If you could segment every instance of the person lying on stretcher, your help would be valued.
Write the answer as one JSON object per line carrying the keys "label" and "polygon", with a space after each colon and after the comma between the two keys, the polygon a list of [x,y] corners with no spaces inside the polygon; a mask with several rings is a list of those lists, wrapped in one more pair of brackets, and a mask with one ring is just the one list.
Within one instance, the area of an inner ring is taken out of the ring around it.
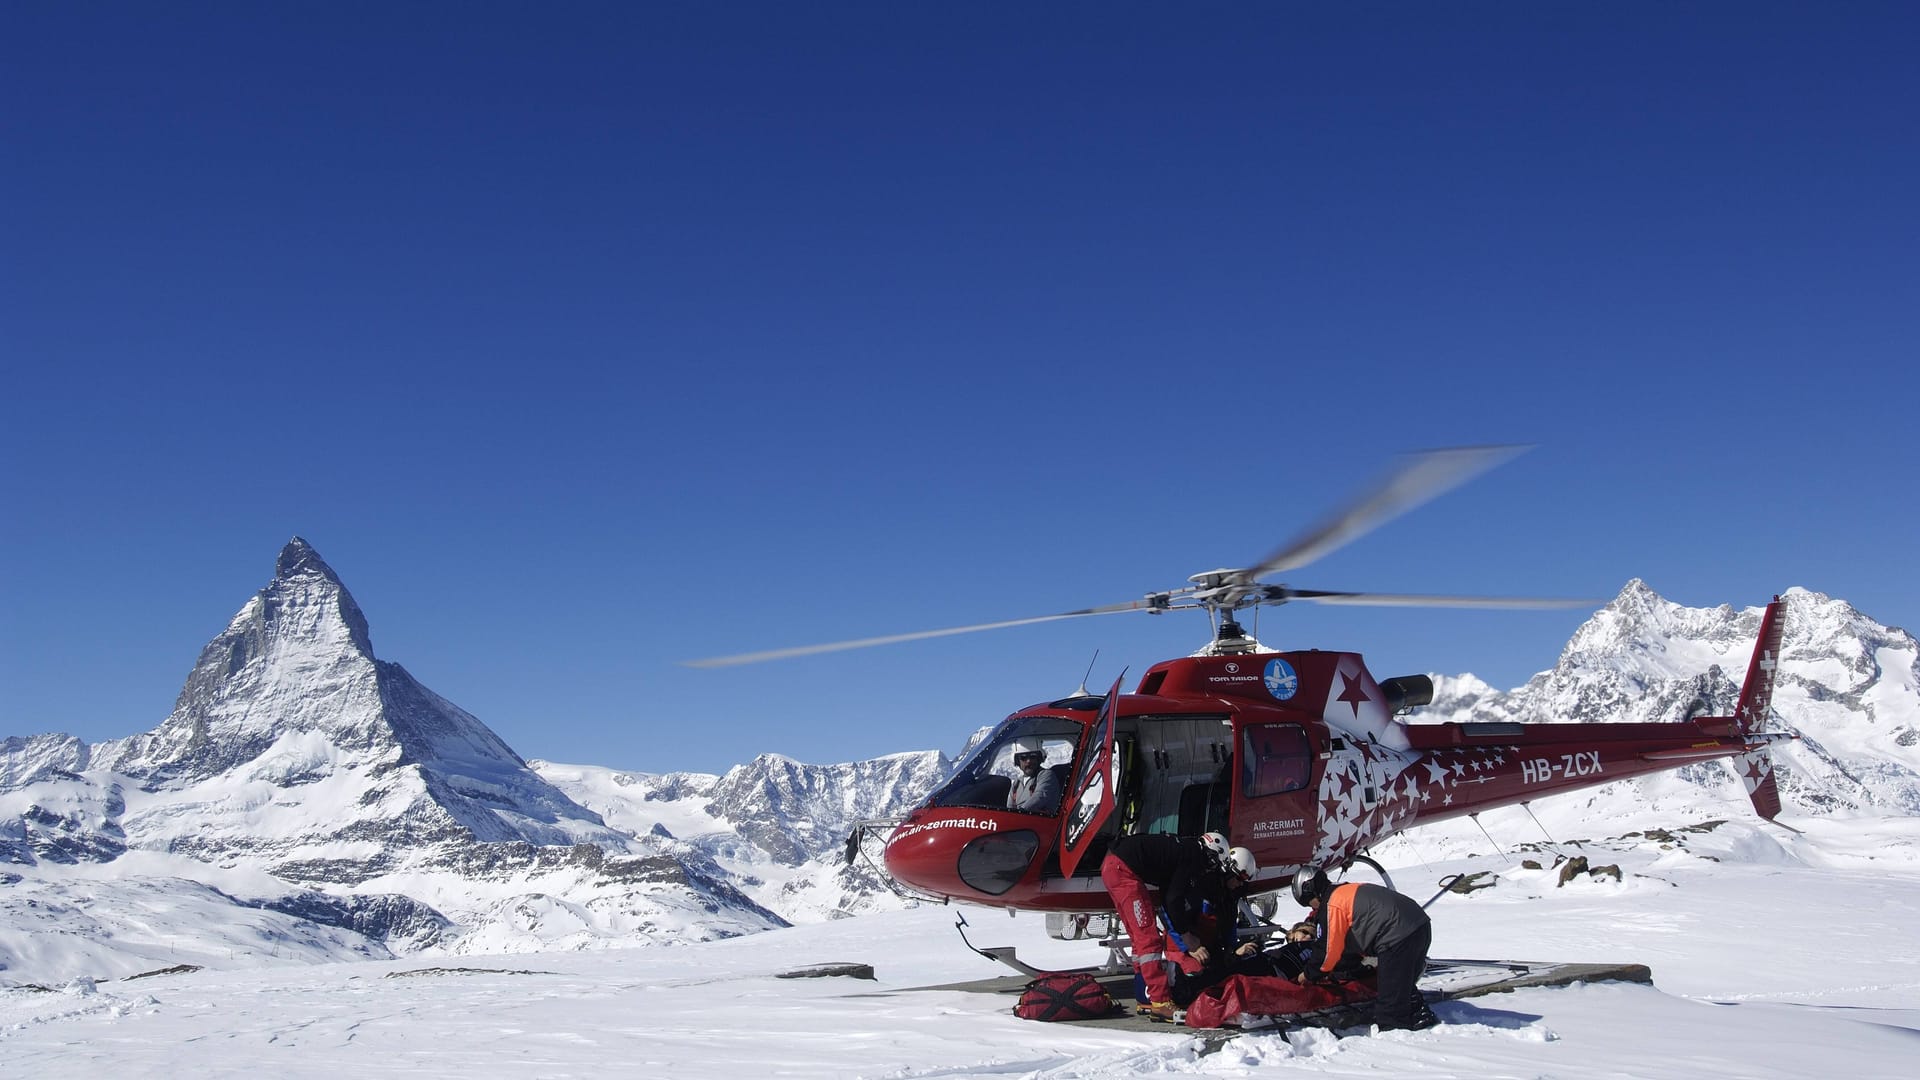
{"label": "person lying on stretcher", "polygon": [[[1173,1000],[1184,1008],[1203,990],[1233,975],[1297,980],[1303,972],[1316,972],[1321,950],[1315,938],[1315,925],[1309,921],[1297,924],[1275,943],[1250,940],[1240,945],[1227,963],[1212,965],[1194,973],[1182,972],[1175,976],[1171,989]],[[1338,973],[1341,977],[1363,976],[1363,971],[1342,971]]]}

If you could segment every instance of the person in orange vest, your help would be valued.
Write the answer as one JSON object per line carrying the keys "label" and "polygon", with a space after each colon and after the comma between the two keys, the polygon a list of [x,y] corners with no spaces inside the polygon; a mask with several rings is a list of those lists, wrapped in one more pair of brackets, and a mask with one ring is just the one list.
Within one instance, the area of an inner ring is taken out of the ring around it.
{"label": "person in orange vest", "polygon": [[1210,910],[1214,918],[1232,919],[1234,887],[1249,880],[1257,868],[1253,856],[1245,847],[1229,847],[1223,835],[1210,832],[1196,838],[1163,834],[1134,834],[1114,840],[1101,866],[1101,876],[1129,938],[1134,965],[1141,978],[1148,1002],[1138,1012],[1162,1020],[1173,1020],[1178,1009],[1172,999],[1166,964],[1165,941],[1159,930],[1155,898],[1148,890],[1159,890],[1169,923],[1185,953],[1203,966],[1214,958],[1201,926],[1202,914]]}
{"label": "person in orange vest", "polygon": [[1309,908],[1323,946],[1319,963],[1297,976],[1300,983],[1331,974],[1345,962],[1350,967],[1362,956],[1375,956],[1377,993],[1373,1016],[1379,1030],[1424,1029],[1439,1023],[1417,988],[1431,944],[1431,921],[1422,907],[1415,901],[1392,889],[1368,883],[1331,884],[1324,871],[1305,867],[1296,873],[1292,887],[1295,901]]}

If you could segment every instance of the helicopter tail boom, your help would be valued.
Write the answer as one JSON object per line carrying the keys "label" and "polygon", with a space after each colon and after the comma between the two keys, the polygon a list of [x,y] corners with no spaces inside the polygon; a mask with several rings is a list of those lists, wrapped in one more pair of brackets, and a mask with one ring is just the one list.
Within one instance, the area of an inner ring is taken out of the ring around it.
{"label": "helicopter tail boom", "polygon": [[1797,737],[1794,733],[1760,730],[1769,716],[1782,636],[1784,605],[1777,597],[1766,609],[1735,715],[1695,716],[1679,722],[1603,723],[1574,725],[1557,723],[1453,723],[1404,725],[1413,749],[1429,755],[1420,767],[1429,770],[1440,799],[1422,799],[1413,816],[1417,824],[1705,761],[1724,759],[1741,779],[1758,815],[1771,822],[1782,808],[1771,746]]}

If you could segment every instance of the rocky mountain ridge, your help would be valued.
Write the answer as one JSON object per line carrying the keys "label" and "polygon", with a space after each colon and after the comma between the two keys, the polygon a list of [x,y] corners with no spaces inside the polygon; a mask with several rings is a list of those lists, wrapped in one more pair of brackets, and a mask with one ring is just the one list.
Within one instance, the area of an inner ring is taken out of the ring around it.
{"label": "rocky mountain ridge", "polygon": [[[1920,643],[1902,628],[1882,626],[1843,601],[1795,587],[1782,594],[1786,609],[1773,711],[1776,729],[1800,736],[1774,751],[1784,766],[1781,793],[1788,808],[1809,814],[1844,809],[1920,816]],[[1552,669],[1538,674],[1521,687],[1503,693],[1470,676],[1436,678],[1435,701],[1411,715],[1413,722],[1451,720],[1596,723],[1674,721],[1694,715],[1731,715],[1758,631],[1761,608],[1686,608],[1666,600],[1636,578],[1577,631]],[[1679,770],[1680,778],[1709,787],[1735,784],[1725,764],[1710,762]]]}

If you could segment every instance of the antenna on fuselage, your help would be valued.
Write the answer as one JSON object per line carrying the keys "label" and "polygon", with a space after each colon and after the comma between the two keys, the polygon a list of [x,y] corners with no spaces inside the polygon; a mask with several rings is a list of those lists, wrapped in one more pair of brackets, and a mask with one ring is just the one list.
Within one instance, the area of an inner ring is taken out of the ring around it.
{"label": "antenna on fuselage", "polygon": [[1096,649],[1079,687],[1073,696],[1078,697],[1093,697],[1087,685],[1093,667],[1097,662],[1100,650]]}

